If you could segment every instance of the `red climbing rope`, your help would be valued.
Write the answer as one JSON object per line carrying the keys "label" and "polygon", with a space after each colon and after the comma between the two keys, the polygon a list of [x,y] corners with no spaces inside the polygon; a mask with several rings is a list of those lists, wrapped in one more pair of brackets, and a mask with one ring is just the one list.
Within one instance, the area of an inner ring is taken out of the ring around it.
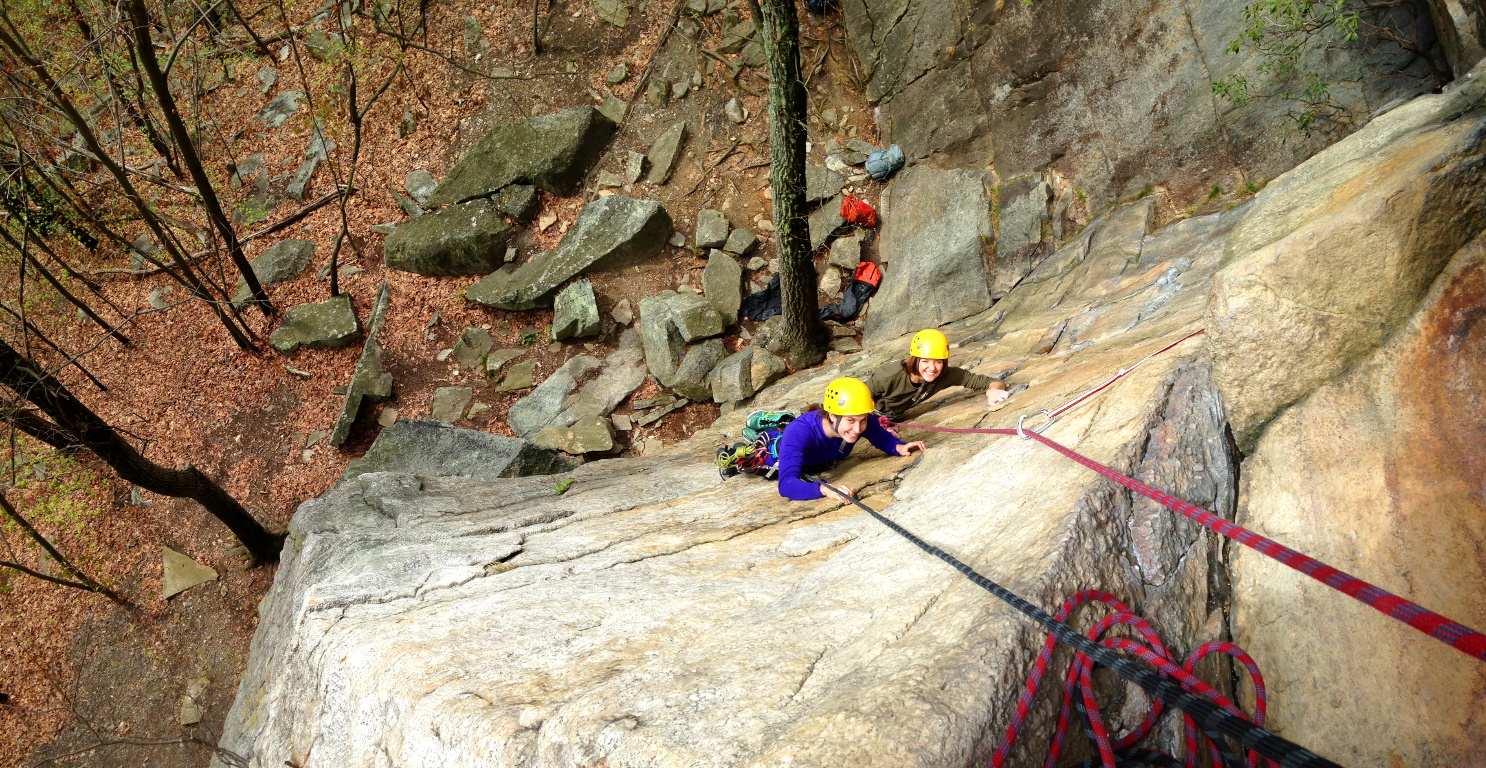
{"label": "red climbing rope", "polygon": [[1109,379],[1080,396],[1058,408],[1051,411],[1046,410],[1040,411],[1048,420],[1038,431],[1044,430],[1060,415],[1107,388],[1149,360],[1179,345],[1189,339],[1204,333],[1205,329],[1200,329],[1152,353],[1128,368],[1122,369]]}
{"label": "red climbing rope", "polygon": [[[1087,590],[1075,595],[1064,603],[1056,616],[1057,621],[1066,622],[1077,608],[1085,603],[1098,602],[1112,607],[1116,612],[1100,619],[1086,635],[1105,647],[1131,653],[1152,664],[1163,674],[1175,679],[1185,689],[1209,700],[1231,714],[1245,716],[1232,702],[1193,675],[1196,665],[1212,653],[1224,653],[1233,657],[1249,671],[1256,689],[1256,714],[1251,720],[1256,725],[1263,727],[1267,708],[1267,695],[1263,679],[1253,659],[1236,646],[1225,642],[1206,643],[1190,654],[1184,665],[1178,666],[1171,658],[1154,629],[1115,597],[1101,591]],[[1081,702],[1086,724],[1104,766],[1117,765],[1116,753],[1128,750],[1150,733],[1162,713],[1164,702],[1157,700],[1141,723],[1118,741],[1111,741],[1097,708],[1092,681],[1093,659],[1079,652],[1066,676],[1058,720],[1044,768],[1057,766],[1075,704]],[[1002,768],[1009,757],[1011,748],[1029,712],[1036,691],[1052,659],[1056,638],[1049,634],[1020,698],[1011,722],[992,759],[993,768]],[[1185,714],[1186,768],[1195,768],[1199,751],[1197,722]],[[1144,645],[1122,638],[1100,638],[1110,628],[1121,624],[1131,626],[1149,645]],[[1210,736],[1205,736],[1215,766],[1224,765]],[[1249,768],[1257,767],[1259,754],[1251,751],[1246,762]]]}
{"label": "red climbing rope", "polygon": [[[947,428],[915,424],[897,424],[902,429],[917,429],[942,433],[1013,435],[1036,440],[1065,456],[1128,489],[1155,501],[1224,536],[1257,551],[1479,660],[1486,660],[1486,636],[1461,624],[1231,522],[1208,511],[1146,485],[1090,459],[1036,432],[1010,429]],[[1059,414],[1113,383],[1136,366],[1132,366],[1105,383],[1052,413]],[[1143,362],[1202,332],[1198,331],[1148,356]]]}

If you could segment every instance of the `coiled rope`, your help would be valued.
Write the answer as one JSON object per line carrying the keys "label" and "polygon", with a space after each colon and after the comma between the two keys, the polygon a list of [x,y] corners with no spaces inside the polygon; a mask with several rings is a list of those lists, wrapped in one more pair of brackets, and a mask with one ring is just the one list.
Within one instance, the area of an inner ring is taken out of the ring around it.
{"label": "coiled rope", "polygon": [[[1486,635],[1356,577],[1222,518],[1215,514],[1151,487],[1097,462],[1032,430],[1008,429],[948,428],[906,423],[897,427],[945,433],[1009,435],[1035,440],[1124,487],[1156,502],[1232,540],[1236,541],[1318,581],[1479,660],[1486,660]],[[1050,414],[1060,414],[1137,367],[1133,367]],[[1143,362],[1198,334],[1194,333],[1148,356]]]}
{"label": "coiled rope", "polygon": [[[975,584],[991,593],[1042,626],[1051,636],[1145,690],[1153,697],[1179,709],[1207,733],[1230,737],[1246,748],[1287,768],[1332,768],[1336,764],[1273,734],[1246,718],[1221,694],[1164,658],[1151,655],[1165,676],[1132,661],[1117,653],[1117,647],[1143,655],[1144,647],[1119,638],[1111,638],[1112,648],[1079,633],[1066,623],[984,576],[956,558],[920,538],[891,519],[815,476],[806,475],[806,479],[826,485],[915,546],[949,565]],[[1221,739],[1209,739],[1223,765],[1238,766],[1242,762]],[[1024,692],[1014,724],[1018,727],[1025,718],[1025,707],[1030,704],[1030,694]],[[1134,755],[1111,756],[1107,765],[1128,765]],[[1039,667],[1045,670],[1046,662],[1039,656]],[[1086,701],[1092,701],[1091,690]]]}

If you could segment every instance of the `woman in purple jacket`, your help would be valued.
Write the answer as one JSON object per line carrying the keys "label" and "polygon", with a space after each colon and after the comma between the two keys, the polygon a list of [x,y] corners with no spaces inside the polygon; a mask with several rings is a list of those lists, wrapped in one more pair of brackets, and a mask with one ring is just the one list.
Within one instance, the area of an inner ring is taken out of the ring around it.
{"label": "woman in purple jacket", "polygon": [[865,436],[869,442],[888,455],[907,456],[913,451],[925,451],[927,446],[921,441],[905,443],[880,426],[872,414],[876,406],[866,384],[856,378],[844,377],[833,380],[825,390],[823,409],[806,412],[789,424],[780,437],[777,449],[779,491],[782,496],[795,500],[809,500],[827,497],[848,504],[854,491],[848,486],[836,484],[835,488],[803,479],[802,473],[845,458],[850,454],[858,439]]}

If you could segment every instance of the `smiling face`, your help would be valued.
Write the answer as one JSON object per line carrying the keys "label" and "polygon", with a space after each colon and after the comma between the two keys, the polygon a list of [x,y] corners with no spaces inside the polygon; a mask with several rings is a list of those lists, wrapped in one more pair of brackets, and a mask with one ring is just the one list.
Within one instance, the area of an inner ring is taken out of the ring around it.
{"label": "smiling face", "polygon": [[943,372],[946,362],[945,360],[924,358],[918,358],[918,371],[919,375],[923,380],[931,382],[937,379]]}
{"label": "smiling face", "polygon": [[854,443],[861,435],[867,426],[869,414],[850,416],[839,416],[835,421],[835,430],[845,442]]}

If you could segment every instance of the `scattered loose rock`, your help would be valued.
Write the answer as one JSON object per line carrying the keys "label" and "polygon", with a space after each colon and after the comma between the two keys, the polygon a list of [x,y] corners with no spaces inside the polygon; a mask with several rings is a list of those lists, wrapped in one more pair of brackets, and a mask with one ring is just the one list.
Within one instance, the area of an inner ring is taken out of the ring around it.
{"label": "scattered loose rock", "polygon": [[453,349],[452,355],[461,366],[468,370],[474,370],[479,367],[486,354],[490,352],[493,346],[493,341],[488,331],[471,325],[463,330]]}
{"label": "scattered loose rock", "polygon": [[440,421],[452,423],[462,418],[466,407],[472,398],[474,392],[468,387],[441,387],[436,390],[431,410],[431,418]]}
{"label": "scattered loose rock", "polygon": [[438,184],[427,170],[420,169],[410,172],[405,178],[405,190],[421,205],[427,205],[430,196],[436,191]]}
{"label": "scattered loose rock", "polygon": [[584,279],[573,282],[558,294],[554,303],[554,316],[551,334],[552,340],[558,341],[570,338],[580,338],[598,335],[602,329],[596,298],[590,280]]}
{"label": "scattered loose rock", "polygon": [[[255,276],[262,286],[270,286],[296,278],[311,263],[317,246],[311,241],[298,239],[288,239],[275,244],[261,255],[251,260],[250,265]],[[240,274],[231,298],[232,304],[240,309],[251,299],[251,294],[244,278]]]}
{"label": "scattered loose rock", "polygon": [[218,575],[215,570],[199,563],[187,556],[168,547],[162,547],[163,576],[162,581],[162,599],[167,599],[192,587],[217,579]]}
{"label": "scattered loose rock", "polygon": [[568,426],[552,425],[544,428],[533,435],[532,442],[539,447],[561,451],[565,453],[577,455],[588,453],[606,453],[614,450],[614,428],[609,420],[602,416],[589,416],[580,419]]}
{"label": "scattered loose rock", "polygon": [[295,114],[304,98],[303,94],[296,91],[285,91],[273,98],[256,117],[266,123],[268,127],[277,128]]}
{"label": "scattered loose rock", "polygon": [[727,356],[727,350],[721,339],[714,338],[692,346],[688,351],[673,378],[671,389],[677,393],[691,400],[700,401],[709,399],[712,395],[708,377],[713,368]]}
{"label": "scattered loose rock", "polygon": [[696,248],[721,248],[726,243],[731,225],[723,212],[711,209],[703,209],[699,212],[696,224],[695,239]]}
{"label": "scattered loose rock", "polygon": [[664,184],[669,180],[680,157],[683,144],[686,138],[687,124],[683,121],[675,124],[660,135],[652,145],[646,158],[651,168],[647,181],[653,184]]}
{"label": "scattered loose rock", "polygon": [[724,325],[733,325],[737,323],[738,314],[742,299],[741,283],[742,277],[742,269],[734,258],[723,251],[713,250],[710,254],[702,278],[706,298],[721,317]]}
{"label": "scattered loose rock", "polygon": [[745,255],[758,245],[758,237],[747,229],[739,228],[732,230],[721,250],[737,255]]}
{"label": "scattered loose rock", "polygon": [[630,325],[634,319],[634,312],[630,300],[626,298],[620,301],[611,312],[611,316],[618,324],[626,326]]}

